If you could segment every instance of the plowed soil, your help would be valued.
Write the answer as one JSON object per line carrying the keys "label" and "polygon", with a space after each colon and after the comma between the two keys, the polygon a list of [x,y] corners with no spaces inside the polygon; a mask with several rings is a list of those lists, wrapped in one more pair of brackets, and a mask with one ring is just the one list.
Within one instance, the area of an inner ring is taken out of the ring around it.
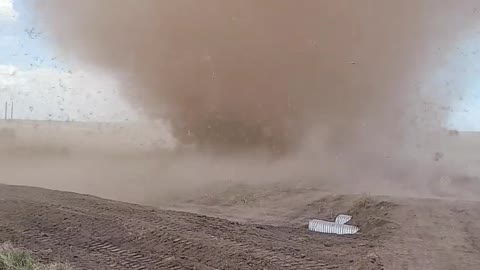
{"label": "plowed soil", "polygon": [[[190,206],[197,214],[155,208],[101,199],[96,197],[36,188],[0,185],[0,241],[10,241],[15,245],[32,251],[34,256],[41,262],[68,262],[77,269],[344,269],[348,270],[409,269],[477,269],[480,264],[480,226],[476,221],[480,216],[479,203],[448,200],[428,200],[357,196],[323,195],[318,198],[312,195],[315,191],[290,191],[280,195],[284,198],[292,198],[295,194],[304,198],[302,206],[291,200],[287,203],[265,196],[257,202],[227,203],[219,201],[209,206],[200,200]],[[332,219],[337,213],[347,213],[353,215],[352,223],[361,227],[361,232],[353,236],[334,236],[309,232],[306,227],[309,218]],[[262,201],[274,203],[277,208],[262,208]],[[245,218],[242,213],[252,212],[255,207],[258,214]],[[185,204],[178,209],[187,209],[189,205]]]}
{"label": "plowed soil", "polygon": [[38,259],[45,262],[57,261],[67,261],[79,269],[357,269],[358,263],[371,259],[378,267],[370,269],[382,269],[381,262],[367,256],[375,245],[375,239],[369,236],[335,237],[308,232],[305,226],[290,227],[244,224],[194,214],[163,210],[110,201],[88,196],[22,187],[0,186],[0,241],[10,241],[15,245],[31,250]]}
{"label": "plowed soil", "polygon": [[[282,188],[241,186],[237,188],[230,188],[226,192],[180,203],[172,209],[187,209],[188,211],[250,223],[272,224],[276,226],[300,226],[312,218],[331,220],[339,213],[346,213],[353,216],[352,222],[361,228],[361,239],[368,241],[367,247],[362,247],[354,251],[365,249],[366,257],[353,257],[356,262],[351,269],[384,269],[403,270],[418,269],[425,270],[480,269],[480,223],[476,222],[480,217],[480,203],[476,201],[469,201],[452,198],[421,198],[331,194],[316,188]],[[323,251],[341,252],[334,246],[320,249]],[[337,240],[342,240],[342,237],[333,237]]]}

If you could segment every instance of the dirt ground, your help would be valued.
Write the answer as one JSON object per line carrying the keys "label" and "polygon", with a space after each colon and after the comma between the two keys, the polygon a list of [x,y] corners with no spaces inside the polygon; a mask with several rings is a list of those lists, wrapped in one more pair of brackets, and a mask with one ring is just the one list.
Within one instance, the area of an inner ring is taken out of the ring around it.
{"label": "dirt ground", "polygon": [[[41,29],[74,67],[103,71],[114,77],[123,98],[148,121],[140,125],[95,124],[6,121],[0,124],[0,183],[18,186],[0,185],[0,240],[31,250],[40,262],[68,262],[78,269],[334,269],[344,270],[415,269],[429,270],[480,269],[480,159],[474,150],[480,147],[478,128],[468,127],[476,116],[479,54],[479,1],[428,0],[380,1],[252,1],[119,1],[74,1],[46,0],[35,8]],[[355,236],[331,236],[307,231],[309,219],[333,220],[337,214],[352,214],[352,223],[361,228]]]}
{"label": "dirt ground", "polygon": [[[307,223],[309,219],[316,218],[331,220],[340,213],[347,213],[353,216],[353,223],[360,226],[362,237],[367,237],[369,243],[365,257],[352,269],[476,269],[480,264],[480,225],[474,221],[480,217],[480,203],[473,201],[464,201],[448,197],[426,198],[394,197],[359,195],[340,195],[316,188],[294,188],[278,186],[274,188],[254,188],[243,185],[228,189],[224,193],[188,200],[180,201],[170,207],[174,209],[184,210],[219,217],[223,217],[240,222],[268,224],[276,226],[301,226]],[[377,268],[365,264],[365,258],[378,258],[382,265]]]}
{"label": "dirt ground", "polygon": [[[1,185],[0,190],[0,239],[33,251],[35,256],[42,262],[69,262],[78,269],[372,269],[476,269],[480,264],[480,225],[475,222],[480,216],[480,203],[447,200],[421,199],[406,199],[379,197],[330,195],[315,189],[305,190],[299,189],[279,190],[258,198],[249,197],[249,190],[242,190],[237,194],[222,197],[198,199],[190,202],[176,203],[176,210],[194,211],[215,217],[117,202],[84,195],[35,188]],[[308,232],[306,222],[311,218],[331,219],[340,212],[354,215],[353,223],[361,227],[361,233],[353,236],[331,236]],[[304,197],[304,203],[296,202],[295,197]]]}
{"label": "dirt ground", "polygon": [[[309,233],[304,226],[272,226],[249,223],[243,224],[220,219],[179,212],[160,210],[152,208],[104,200],[92,197],[32,188],[1,186],[0,193],[2,201],[0,205],[0,239],[10,241],[14,244],[34,251],[36,256],[41,260],[67,261],[80,269],[357,269],[358,263],[367,263],[369,254],[378,242],[374,236],[362,235],[350,237],[335,237]],[[374,258],[375,269],[382,269],[380,259]]]}
{"label": "dirt ground", "polygon": [[[343,269],[351,270],[408,269],[444,270],[457,269],[477,269],[480,264],[480,225],[476,222],[480,217],[478,159],[471,150],[479,141],[477,136],[457,135],[447,139],[436,137],[429,142],[443,148],[429,147],[424,151],[390,152],[367,147],[326,151],[324,155],[309,153],[283,160],[263,159],[257,155],[217,157],[194,153],[153,153],[121,151],[109,152],[101,149],[96,152],[82,149],[84,145],[70,146],[67,151],[54,151],[60,143],[52,143],[29,149],[30,144],[12,152],[0,151],[0,182],[8,185],[0,185],[0,242],[10,242],[15,246],[30,250],[40,263],[67,262],[77,269]],[[360,233],[353,236],[332,236],[309,232],[306,225],[310,219],[333,220],[337,214],[349,214],[353,216],[352,224],[360,226]],[[46,188],[22,187],[18,185]]]}

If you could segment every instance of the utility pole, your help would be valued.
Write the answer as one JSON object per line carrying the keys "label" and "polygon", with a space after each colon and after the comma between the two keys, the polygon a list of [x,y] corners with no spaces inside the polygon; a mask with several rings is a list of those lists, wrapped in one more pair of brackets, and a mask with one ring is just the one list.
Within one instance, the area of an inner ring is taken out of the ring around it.
{"label": "utility pole", "polygon": [[12,100],[11,107],[11,114],[10,119],[13,120],[14,105],[13,101]]}
{"label": "utility pole", "polygon": [[5,101],[5,112],[4,119],[7,120],[8,105],[7,101],[6,103]]}

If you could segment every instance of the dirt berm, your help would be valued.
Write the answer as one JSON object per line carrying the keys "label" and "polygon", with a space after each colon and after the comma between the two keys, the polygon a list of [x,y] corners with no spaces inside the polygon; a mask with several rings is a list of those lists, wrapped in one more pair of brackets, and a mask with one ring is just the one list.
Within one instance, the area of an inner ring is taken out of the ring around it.
{"label": "dirt berm", "polygon": [[[415,217],[414,209],[396,202],[373,198],[337,196],[327,196],[311,203],[290,218],[297,221],[312,215],[322,218],[329,218],[333,211],[346,211],[355,215],[353,222],[362,227],[362,233],[354,236],[341,237],[310,233],[304,224],[270,225],[251,222],[237,222],[190,213],[171,211],[106,200],[94,197],[42,189],[0,185],[0,241],[9,241],[17,246],[31,250],[40,262],[60,262],[67,261],[77,269],[473,269],[480,264],[479,226],[474,223],[476,217],[480,216],[480,208],[470,203],[443,203],[441,211],[447,211],[451,218],[438,223],[442,217],[442,212],[430,211],[436,203],[425,201],[418,209],[425,218]],[[437,246],[442,241],[449,241],[450,246]],[[403,215],[403,222],[398,222],[399,215]],[[423,262],[426,267],[416,268]]]}

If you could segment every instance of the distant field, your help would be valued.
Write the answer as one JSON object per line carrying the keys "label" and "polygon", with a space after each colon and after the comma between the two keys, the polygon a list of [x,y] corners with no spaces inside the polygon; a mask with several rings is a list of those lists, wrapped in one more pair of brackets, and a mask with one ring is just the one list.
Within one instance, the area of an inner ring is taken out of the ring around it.
{"label": "distant field", "polygon": [[151,151],[158,148],[162,149],[172,147],[174,143],[170,136],[165,126],[161,123],[97,123],[75,122],[35,121],[0,121],[0,148],[2,153],[10,155],[64,155],[72,152],[79,153],[105,152],[106,153],[125,153]]}

